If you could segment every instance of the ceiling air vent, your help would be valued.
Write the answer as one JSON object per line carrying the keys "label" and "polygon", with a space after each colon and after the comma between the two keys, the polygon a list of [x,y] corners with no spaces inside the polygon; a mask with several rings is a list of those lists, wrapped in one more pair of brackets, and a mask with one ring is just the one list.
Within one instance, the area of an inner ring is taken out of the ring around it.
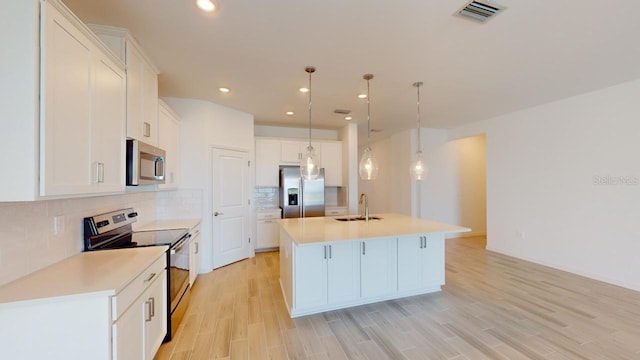
{"label": "ceiling air vent", "polygon": [[477,1],[473,0],[468,3],[455,14],[478,22],[484,23],[499,13],[506,9],[505,7],[488,1]]}

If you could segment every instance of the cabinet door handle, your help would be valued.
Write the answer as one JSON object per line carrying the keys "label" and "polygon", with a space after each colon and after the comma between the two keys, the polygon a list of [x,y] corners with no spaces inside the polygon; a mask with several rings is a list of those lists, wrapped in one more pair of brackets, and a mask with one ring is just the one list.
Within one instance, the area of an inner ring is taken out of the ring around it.
{"label": "cabinet door handle", "polygon": [[199,252],[199,242],[196,242],[195,245],[195,254],[198,254]]}
{"label": "cabinet door handle", "polygon": [[156,273],[151,273],[148,278],[143,281],[145,282],[150,282],[156,275]]}
{"label": "cabinet door handle", "polygon": [[153,317],[155,316],[155,299],[156,298],[153,297],[149,298],[150,304],[150,316]]}
{"label": "cabinet door handle", "polygon": [[332,257],[332,249],[331,245],[327,246],[329,247],[329,259],[333,258]]}
{"label": "cabinet door handle", "polygon": [[422,237],[424,238],[424,248],[428,247],[427,246],[427,236]]}
{"label": "cabinet door handle", "polygon": [[366,253],[366,243],[364,242],[362,242],[362,255],[365,255]]}
{"label": "cabinet door handle", "polygon": [[264,223],[273,223],[273,221],[269,220],[263,220]]}
{"label": "cabinet door handle", "polygon": [[327,247],[325,244],[324,249],[324,259],[327,259]]}
{"label": "cabinet door handle", "polygon": [[104,163],[100,163],[102,162],[98,163],[98,170],[99,168],[98,175],[98,182],[100,183],[104,183]]}
{"label": "cabinet door handle", "polygon": [[215,211],[213,215],[216,216],[220,216],[225,214],[222,212]]}
{"label": "cabinet door handle", "polygon": [[152,317],[151,312],[151,303],[148,299],[146,302],[145,300],[146,311],[145,318],[145,322],[150,322]]}

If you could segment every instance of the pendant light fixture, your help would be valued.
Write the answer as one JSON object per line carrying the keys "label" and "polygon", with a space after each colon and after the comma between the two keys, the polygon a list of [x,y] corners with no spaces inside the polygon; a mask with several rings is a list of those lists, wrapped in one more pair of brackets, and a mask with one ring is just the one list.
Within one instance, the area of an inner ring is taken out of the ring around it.
{"label": "pendant light fixture", "polygon": [[362,180],[372,180],[376,179],[378,172],[378,164],[377,160],[373,157],[372,152],[370,145],[370,136],[371,132],[370,123],[370,90],[369,81],[373,78],[373,74],[365,74],[363,77],[367,82],[367,147],[364,149],[362,157],[359,163],[359,174]]}
{"label": "pendant light fixture", "polygon": [[311,111],[312,107],[311,88],[311,75],[316,69],[312,66],[308,66],[304,69],[309,75],[308,97],[309,127],[309,144],[306,150],[306,153],[304,157],[301,161],[300,168],[301,176],[306,180],[314,180],[318,178],[319,172],[319,165],[315,154],[315,150],[311,143]]}
{"label": "pendant light fixture", "polygon": [[420,88],[423,84],[423,82],[416,82],[412,85],[417,88],[417,150],[414,157],[410,167],[410,172],[412,180],[422,180],[427,174],[427,168],[426,164],[423,159],[422,155],[421,142],[421,130],[420,107]]}

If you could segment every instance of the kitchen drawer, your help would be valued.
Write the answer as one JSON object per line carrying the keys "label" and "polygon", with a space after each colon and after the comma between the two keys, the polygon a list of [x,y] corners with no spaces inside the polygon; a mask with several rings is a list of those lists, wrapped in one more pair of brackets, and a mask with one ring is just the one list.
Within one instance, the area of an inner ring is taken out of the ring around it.
{"label": "kitchen drawer", "polygon": [[261,220],[280,219],[281,217],[281,213],[279,209],[277,210],[265,212],[257,212],[256,217],[257,220]]}
{"label": "kitchen drawer", "polygon": [[155,279],[159,278],[166,267],[166,256],[164,255],[159,258],[151,265],[140,274],[130,283],[112,298],[112,320],[114,321],[118,319],[129,307],[146,289]]}

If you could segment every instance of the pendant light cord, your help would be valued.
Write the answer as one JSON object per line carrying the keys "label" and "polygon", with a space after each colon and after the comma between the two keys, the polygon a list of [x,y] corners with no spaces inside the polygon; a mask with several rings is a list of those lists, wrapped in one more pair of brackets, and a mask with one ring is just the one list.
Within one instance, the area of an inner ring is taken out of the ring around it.
{"label": "pendant light cord", "polygon": [[311,147],[311,124],[312,110],[311,112],[312,106],[312,101],[311,92],[312,94],[311,87],[311,76],[312,72],[310,70],[309,73],[309,102],[308,106],[309,118],[309,147]]}
{"label": "pendant light cord", "polygon": [[421,145],[421,124],[420,103],[420,88],[423,84],[423,82],[416,82],[412,85],[417,88],[417,132],[418,141],[417,142],[418,148],[417,152],[422,154]]}
{"label": "pendant light cord", "polygon": [[418,133],[418,151],[421,152],[421,126],[420,105],[420,88],[421,84],[419,84],[415,87],[417,87],[417,113]]}
{"label": "pendant light cord", "polygon": [[370,84],[369,86],[370,79],[367,79],[367,133],[368,147],[370,150],[370,135],[371,131],[370,126]]}

